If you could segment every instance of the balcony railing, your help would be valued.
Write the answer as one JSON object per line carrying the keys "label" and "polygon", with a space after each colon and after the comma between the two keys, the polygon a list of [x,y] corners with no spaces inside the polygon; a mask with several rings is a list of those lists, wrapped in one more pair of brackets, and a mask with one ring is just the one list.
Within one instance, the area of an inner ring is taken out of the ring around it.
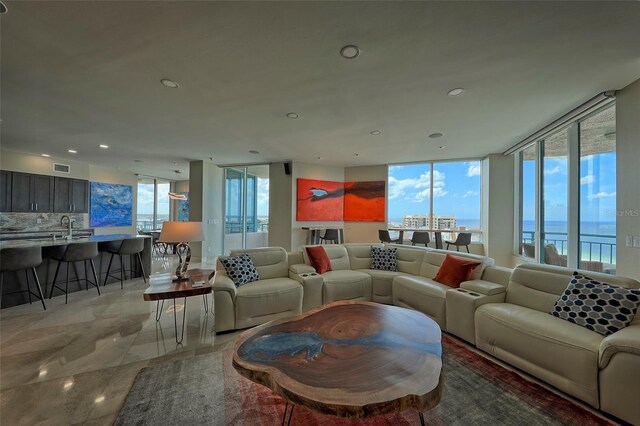
{"label": "balcony railing", "polygon": [[[598,239],[606,239],[615,241],[616,235],[580,234],[581,260],[597,261],[612,264],[616,264],[616,242],[599,241]],[[551,244],[555,245],[559,254],[567,255],[567,234],[556,232],[545,232],[543,241],[544,245]],[[522,231],[522,242],[527,243],[534,244],[535,240],[535,231]]]}

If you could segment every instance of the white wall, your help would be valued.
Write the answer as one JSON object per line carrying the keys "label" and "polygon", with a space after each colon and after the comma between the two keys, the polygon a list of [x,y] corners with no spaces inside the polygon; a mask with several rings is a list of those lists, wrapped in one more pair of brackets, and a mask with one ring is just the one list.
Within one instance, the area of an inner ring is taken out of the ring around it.
{"label": "white wall", "polygon": [[482,160],[482,222],[484,251],[485,255],[495,259],[497,265],[509,267],[513,266],[512,264],[514,216],[514,161],[512,156],[504,156],[500,154],[491,154]]}
{"label": "white wall", "polygon": [[616,108],[617,188],[617,221],[616,241],[617,259],[616,274],[625,276],[640,280],[640,248],[632,247],[626,247],[626,236],[630,235],[640,238],[640,97],[640,78],[617,93]]}
{"label": "white wall", "polygon": [[298,178],[316,179],[323,180],[343,182],[345,175],[344,167],[326,166],[297,162],[292,163],[292,176],[293,180],[291,193],[292,205],[292,222],[291,249],[295,250],[300,246],[306,243],[307,232],[301,229],[304,226],[317,226],[322,227],[343,226],[345,222],[339,221],[331,221],[327,222],[321,221],[298,222],[296,219],[296,211],[297,205],[296,201],[297,193],[296,195],[297,187],[296,182]]}
{"label": "white wall", "polygon": [[191,161],[190,166],[189,194],[190,200],[190,221],[202,221],[205,237],[203,242],[190,244],[194,261],[209,260],[223,254],[223,187],[224,171],[216,165],[208,162],[200,161]]}
{"label": "white wall", "polygon": [[[378,229],[386,229],[388,213],[387,215],[388,205],[385,211],[385,222],[345,222],[345,242],[350,243],[372,243],[379,242],[378,237]],[[386,165],[376,165],[372,166],[348,167],[344,169],[344,181],[349,182],[385,181],[385,194],[388,193],[388,171]]]}
{"label": "white wall", "polygon": [[295,205],[293,202],[292,191],[294,187],[292,175],[286,175],[283,162],[269,164],[269,221],[268,246],[282,247],[291,251],[292,218],[295,213]]}

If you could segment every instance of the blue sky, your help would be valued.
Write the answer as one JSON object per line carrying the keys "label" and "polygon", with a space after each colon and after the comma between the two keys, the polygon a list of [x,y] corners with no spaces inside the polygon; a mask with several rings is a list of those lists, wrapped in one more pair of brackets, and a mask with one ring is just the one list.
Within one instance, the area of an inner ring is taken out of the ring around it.
{"label": "blue sky", "polygon": [[[481,167],[479,161],[472,162],[457,162],[435,163],[433,181],[434,203],[434,215],[454,215],[459,219],[480,220],[481,203],[480,199],[481,181],[480,171]],[[430,191],[430,164],[429,163],[389,166],[388,211],[389,220],[398,221],[405,215],[412,214],[428,214],[430,209],[429,203]]]}
{"label": "blue sky", "polygon": [[[580,222],[615,222],[616,194],[616,152],[606,153],[581,157],[580,166]],[[567,215],[567,162],[566,158],[557,157],[544,160],[544,199],[545,217],[547,221],[566,221]],[[532,160],[524,161],[523,168],[524,183],[523,190],[523,218],[527,221],[533,221],[535,216],[534,197],[535,162]]]}

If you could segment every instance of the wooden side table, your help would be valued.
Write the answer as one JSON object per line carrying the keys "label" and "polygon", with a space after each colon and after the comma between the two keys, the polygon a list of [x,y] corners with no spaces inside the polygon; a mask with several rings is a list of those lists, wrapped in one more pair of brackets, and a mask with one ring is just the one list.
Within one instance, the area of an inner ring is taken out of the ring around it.
{"label": "wooden side table", "polygon": [[[186,315],[187,297],[202,295],[206,314],[209,312],[207,295],[212,293],[212,287],[210,281],[216,272],[212,270],[193,269],[188,271],[189,275],[189,281],[173,282],[171,273],[152,275],[149,280],[150,285],[145,291],[143,295],[145,301],[157,301],[156,316],[156,321],[160,321],[165,299],[173,299],[174,313],[174,326],[177,344],[182,343],[184,336],[184,330]],[[180,336],[178,332],[175,298],[184,297],[183,317]],[[193,284],[198,281],[204,281],[203,286],[193,287]]]}

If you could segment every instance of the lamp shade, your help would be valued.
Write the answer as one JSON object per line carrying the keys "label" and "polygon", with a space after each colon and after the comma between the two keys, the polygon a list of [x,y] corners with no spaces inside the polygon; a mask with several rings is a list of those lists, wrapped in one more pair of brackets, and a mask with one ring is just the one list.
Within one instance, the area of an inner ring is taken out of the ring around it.
{"label": "lamp shade", "polygon": [[162,231],[158,240],[160,242],[174,243],[185,242],[196,242],[203,241],[204,237],[202,222],[191,222],[187,221],[183,222],[175,221],[168,221],[163,223]]}

